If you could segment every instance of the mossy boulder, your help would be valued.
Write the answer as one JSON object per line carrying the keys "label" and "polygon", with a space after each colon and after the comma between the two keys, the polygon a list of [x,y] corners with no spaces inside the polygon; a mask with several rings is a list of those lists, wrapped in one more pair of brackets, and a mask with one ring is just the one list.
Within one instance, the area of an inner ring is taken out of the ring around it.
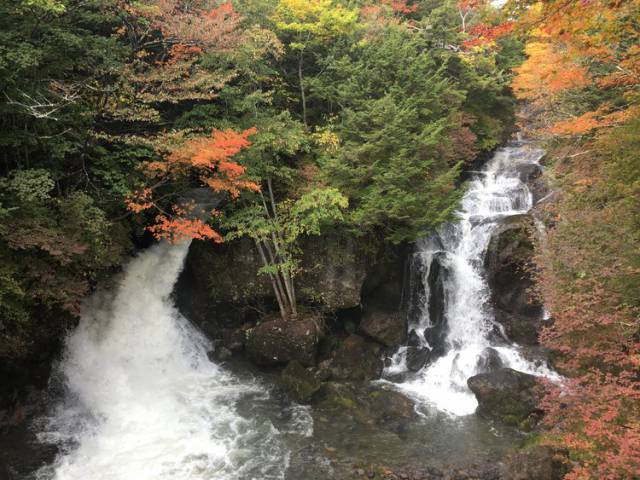
{"label": "mossy boulder", "polygon": [[378,420],[408,420],[416,417],[415,407],[413,402],[400,393],[392,390],[380,389],[382,390],[375,390],[369,393],[368,398],[369,409],[372,417]]}
{"label": "mossy boulder", "polygon": [[286,392],[296,401],[300,403],[308,403],[316,392],[321,388],[322,384],[316,373],[312,369],[303,367],[298,361],[295,360],[290,362],[281,374],[281,383]]}
{"label": "mossy boulder", "polygon": [[257,363],[263,365],[272,365],[285,364],[295,360],[305,366],[315,365],[319,341],[322,335],[322,319],[315,315],[307,315],[297,319],[285,320],[278,318],[265,321],[253,328],[246,331],[247,338],[245,345],[250,357]]}
{"label": "mossy boulder", "polygon": [[319,405],[324,408],[353,410],[359,407],[356,390],[353,385],[331,381],[323,384],[318,391],[314,399]]}
{"label": "mossy boulder", "polygon": [[493,419],[505,424],[528,429],[533,416],[539,413],[538,405],[544,393],[543,387],[537,377],[508,368],[502,368],[494,371],[473,376],[467,380],[467,384],[475,395],[478,401],[477,413],[483,417]]}

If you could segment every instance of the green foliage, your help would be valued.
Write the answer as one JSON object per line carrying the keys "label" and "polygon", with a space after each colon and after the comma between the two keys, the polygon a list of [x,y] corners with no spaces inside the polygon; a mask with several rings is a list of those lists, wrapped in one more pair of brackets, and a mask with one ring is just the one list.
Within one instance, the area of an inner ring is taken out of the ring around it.
{"label": "green foliage", "polygon": [[333,75],[329,85],[317,85],[316,94],[329,97],[344,108],[335,129],[341,143],[335,155],[327,155],[323,162],[323,173],[326,179],[349,196],[354,207],[350,220],[360,229],[382,229],[386,237],[393,241],[412,240],[426,233],[448,218],[457,205],[460,192],[453,189],[459,166],[448,164],[440,148],[447,140],[447,128],[450,117],[464,101],[464,92],[453,84],[446,71],[425,48],[425,40],[403,27],[390,26],[382,36],[364,44],[329,64],[328,69]]}
{"label": "green foliage", "polygon": [[[77,314],[79,303],[98,281],[118,267],[145,219],[128,217],[124,200],[142,184],[144,162],[158,160],[193,136],[210,135],[212,128],[240,131],[256,127],[251,146],[236,157],[247,170],[246,179],[262,186],[262,192],[244,193],[235,205],[223,203],[224,216],[219,219],[230,238],[245,236],[258,241],[272,257],[262,272],[279,278],[281,295],[296,303],[292,280],[299,268],[301,236],[320,235],[334,224],[345,223],[355,232],[395,242],[418,238],[449,218],[462,191],[454,186],[461,165],[502,140],[512,109],[504,71],[516,63],[519,45],[504,38],[504,47],[486,58],[463,53],[457,5],[453,0],[417,2],[418,10],[401,13],[388,3],[329,0],[255,0],[234,3],[238,15],[224,2],[193,1],[9,0],[0,4],[0,147],[0,336],[18,331],[41,311],[52,317]],[[168,207],[198,180],[187,176],[180,182],[152,185],[160,207]],[[361,8],[378,6],[379,17],[368,17]]]}

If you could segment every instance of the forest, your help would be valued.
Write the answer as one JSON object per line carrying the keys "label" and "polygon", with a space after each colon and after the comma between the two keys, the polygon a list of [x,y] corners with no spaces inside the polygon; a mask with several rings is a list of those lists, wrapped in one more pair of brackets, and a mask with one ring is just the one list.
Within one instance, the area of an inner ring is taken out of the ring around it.
{"label": "forest", "polygon": [[[347,242],[384,267],[457,218],[472,186],[468,179],[518,133],[544,150],[542,179],[549,193],[535,205],[536,228],[545,230],[544,236],[531,234],[532,254],[524,266],[534,285],[526,291],[551,317],[535,334],[535,347],[545,350],[562,382],[545,381],[535,409],[535,425],[527,429],[525,448],[548,448],[561,463],[554,473],[499,477],[525,480],[561,478],[570,480],[639,478],[640,462],[640,0],[229,0],[3,0],[0,4],[0,418],[0,436],[30,419],[29,391],[46,387],[51,366],[65,348],[65,337],[86,320],[86,300],[106,286],[114,286],[133,257],[159,242],[221,252],[244,244],[255,260],[256,278],[268,288],[259,314],[245,330],[247,339],[263,320],[295,326],[332,310],[309,264],[316,243]],[[219,283],[237,297],[233,280],[237,260],[209,277],[207,285]],[[322,331],[330,338],[350,335],[344,308]],[[362,292],[388,269],[368,270]],[[411,345],[411,340],[378,341],[384,348]],[[90,478],[144,479],[131,473],[103,477]],[[61,470],[50,479],[82,478]],[[440,478],[383,475],[374,478]],[[228,478],[286,478],[235,475]],[[219,478],[175,475],[163,478]],[[324,262],[343,262],[326,254]]]}

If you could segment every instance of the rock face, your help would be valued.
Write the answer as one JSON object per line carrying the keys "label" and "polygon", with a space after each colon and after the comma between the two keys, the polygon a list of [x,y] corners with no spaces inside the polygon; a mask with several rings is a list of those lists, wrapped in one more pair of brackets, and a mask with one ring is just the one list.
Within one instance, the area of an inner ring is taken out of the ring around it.
{"label": "rock face", "polygon": [[279,319],[265,321],[247,332],[246,348],[249,354],[257,363],[265,365],[274,365],[287,363],[294,360],[305,366],[315,365],[317,351],[322,331],[321,319],[313,316],[293,320],[286,321]]}
{"label": "rock face", "polygon": [[505,463],[503,477],[506,480],[561,480],[567,471],[568,461],[566,453],[548,446],[534,446],[518,452],[508,457]]}
{"label": "rock face", "polygon": [[381,348],[375,344],[366,341],[363,337],[356,335],[349,335],[340,345],[334,354],[330,369],[332,377],[337,380],[346,381],[365,381],[379,378],[382,372],[383,365],[380,356]]}
{"label": "rock face", "polygon": [[304,255],[302,261],[303,272],[297,279],[297,289],[301,301],[316,304],[330,311],[342,310],[359,306],[361,302],[361,289],[366,277],[368,263],[365,255],[359,248],[357,240],[348,236],[327,236],[323,237],[308,237],[303,241],[302,248]]}
{"label": "rock face", "polygon": [[507,368],[502,368],[493,372],[476,375],[468,379],[467,383],[479,402],[477,413],[484,417],[494,419],[513,426],[523,426],[523,422],[533,414],[537,412],[537,406],[543,394],[542,386],[536,377]]}
{"label": "rock face", "polygon": [[447,269],[442,263],[442,259],[436,254],[432,260],[428,278],[429,288],[429,318],[434,326],[427,328],[424,332],[424,337],[433,348],[432,357],[444,354],[445,341],[449,328],[444,314],[445,304],[445,284],[448,274]]}
{"label": "rock face", "polygon": [[[277,307],[272,289],[267,277],[257,274],[262,262],[250,240],[244,239],[216,245],[209,242],[194,241],[189,250],[184,270],[179,279],[175,291],[178,307],[188,318],[200,326],[209,336],[218,337],[221,328],[239,325],[247,321],[256,321],[258,311],[275,311]],[[367,260],[352,238],[336,236],[332,237],[308,237],[303,244],[302,272],[296,279],[297,299],[302,303],[317,305],[328,311],[358,307],[361,301],[360,294],[366,275]]]}
{"label": "rock face", "polygon": [[491,289],[496,321],[503,325],[506,334],[510,340],[522,345],[537,345],[539,331],[543,324],[543,309],[541,304],[531,297],[531,289],[535,283],[528,267],[535,251],[530,236],[533,227],[532,220],[528,215],[516,217],[500,228],[490,241],[485,262],[489,285]]}
{"label": "rock face", "polygon": [[[448,274],[447,268],[443,265],[441,255],[435,255],[431,258],[425,258],[416,253],[413,257],[410,274],[409,287],[409,295],[408,318],[411,323],[418,324],[425,313],[424,306],[428,303],[428,313],[432,326],[419,333],[423,334],[429,345],[433,347],[428,358],[435,358],[443,354],[445,350],[445,341],[448,329],[444,313],[445,307],[445,284]],[[407,344],[411,347],[419,347],[421,343],[418,333],[412,330],[409,335]],[[424,292],[429,292],[427,299]]]}
{"label": "rock face", "polygon": [[373,310],[364,311],[363,317],[359,325],[359,331],[363,334],[375,340],[388,347],[396,346],[405,342],[407,334],[406,316],[397,311]]}

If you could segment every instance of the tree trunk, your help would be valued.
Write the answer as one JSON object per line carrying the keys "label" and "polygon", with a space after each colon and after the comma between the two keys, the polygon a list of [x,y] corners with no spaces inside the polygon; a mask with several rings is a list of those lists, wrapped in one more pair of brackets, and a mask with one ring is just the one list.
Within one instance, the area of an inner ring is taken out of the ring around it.
{"label": "tree trunk", "polygon": [[[269,275],[274,293],[275,293],[281,316],[282,320],[287,320],[288,312],[286,308],[278,286],[277,281],[271,273]],[[265,255],[264,250],[260,243],[256,238],[255,243],[264,266],[269,266],[269,263]]]}
{"label": "tree trunk", "polygon": [[299,82],[301,97],[303,120],[305,127],[307,127],[307,117],[306,96],[303,81],[303,50],[300,50],[298,62],[298,72]]}

